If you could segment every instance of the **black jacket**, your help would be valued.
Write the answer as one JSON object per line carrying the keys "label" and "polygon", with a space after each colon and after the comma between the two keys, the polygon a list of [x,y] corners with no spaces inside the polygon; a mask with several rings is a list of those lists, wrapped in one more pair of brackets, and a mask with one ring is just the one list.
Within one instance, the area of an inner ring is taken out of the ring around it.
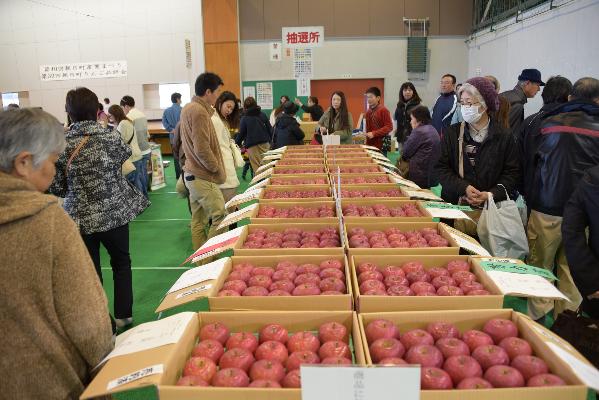
{"label": "black jacket", "polygon": [[237,145],[241,147],[243,142],[246,148],[265,143],[270,143],[272,140],[272,128],[268,118],[265,114],[261,112],[261,108],[258,106],[246,110],[240,121],[240,125],[239,132],[235,140]]}
{"label": "black jacket", "polygon": [[534,174],[533,182],[527,201],[532,210],[555,216],[562,216],[565,204],[574,191],[579,181],[586,170],[599,164],[599,106],[593,102],[576,100],[564,104],[548,113],[543,120],[541,127],[541,141],[537,154],[537,163]]}
{"label": "black jacket", "polygon": [[[446,129],[441,144],[441,157],[437,165],[437,169],[442,187],[442,197],[445,201],[456,204],[461,196],[465,195],[467,186],[471,185],[480,191],[488,191],[492,193],[495,201],[502,201],[506,199],[505,191],[499,184],[503,185],[512,198],[520,177],[520,171],[517,148],[513,136],[495,120],[491,119],[488,136],[482,143],[477,153],[475,167],[471,166],[464,148],[464,179],[459,177],[459,150],[458,143],[461,124],[455,124]],[[465,124],[465,130],[464,135],[465,139],[469,138],[468,124]]]}
{"label": "black jacket", "polygon": [[[587,296],[599,291],[599,212],[599,166],[587,170],[574,193],[564,208],[562,227],[562,235],[568,263],[574,281],[584,300],[582,306],[583,310],[595,318],[599,318],[599,299],[588,300]],[[587,242],[586,229],[589,228],[589,236]]]}
{"label": "black jacket", "polygon": [[399,143],[404,143],[409,135],[411,134],[412,128],[410,122],[410,112],[416,107],[420,105],[420,102],[417,103],[410,100],[406,103],[398,104],[394,113],[394,118],[397,122],[396,137]]}
{"label": "black jacket", "polygon": [[524,120],[524,106],[527,102],[527,98],[520,85],[516,85],[513,89],[502,93],[499,95],[503,97],[510,103],[509,118],[509,124],[512,134],[517,135],[520,130]]}
{"label": "black jacket", "polygon": [[288,115],[283,113],[279,115],[275,124],[273,138],[273,147],[274,149],[290,145],[303,145],[303,140],[305,135],[294,116]]}
{"label": "black jacket", "polygon": [[302,105],[301,107],[303,111],[310,114],[311,116],[311,120],[314,121],[319,121],[322,116],[324,112],[323,108],[318,104],[314,104],[313,106]]}

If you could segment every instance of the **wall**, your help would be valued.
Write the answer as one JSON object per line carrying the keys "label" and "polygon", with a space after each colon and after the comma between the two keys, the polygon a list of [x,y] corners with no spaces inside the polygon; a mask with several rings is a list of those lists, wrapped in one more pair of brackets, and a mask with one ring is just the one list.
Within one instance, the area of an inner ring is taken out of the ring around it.
{"label": "wall", "polygon": [[[385,103],[392,113],[398,98],[398,94],[401,84],[409,79],[406,70],[407,54],[407,41],[405,37],[386,39],[355,38],[351,40],[325,38],[323,46],[314,50],[313,61],[314,79],[329,79],[350,78],[354,79],[373,78],[383,78],[385,82]],[[464,42],[465,37],[439,37],[429,39],[429,68],[424,80],[412,80],[425,104],[431,106],[437,97],[439,82],[442,75],[449,72],[457,76],[459,81],[466,79],[468,63],[468,50]],[[292,57],[287,57],[284,48],[282,62],[269,62],[268,41],[241,41],[241,69],[242,81],[278,79],[292,79]]]}
{"label": "wall", "polygon": [[[201,0],[179,0],[166,3],[161,0],[104,0],[100,1],[84,0],[44,0],[33,2],[18,0],[1,0],[0,6],[0,92],[28,91],[30,106],[40,106],[64,121],[64,101],[67,90],[79,86],[85,86],[95,91],[99,98],[109,97],[112,102],[118,102],[123,95],[128,94],[134,97],[139,108],[145,108],[142,84],[190,82],[192,89],[196,76],[204,70],[204,61]],[[39,76],[39,65],[46,64],[124,60],[128,63],[128,77],[121,78],[41,82]],[[184,42],[186,38],[192,41],[192,67],[187,69]],[[162,111],[145,109],[148,117],[161,118]]]}
{"label": "wall", "polygon": [[[478,35],[469,44],[469,75],[477,75],[479,68],[482,75],[492,74],[498,78],[503,90],[510,89],[516,84],[517,77],[523,68],[536,68],[540,70],[544,80],[558,74],[566,77],[573,81],[588,75],[599,79],[599,46],[597,42],[599,35],[599,0],[579,0],[527,20],[505,27],[497,27],[495,32]],[[540,93],[525,106],[526,116],[539,110],[542,104]],[[507,20],[506,25],[515,22]]]}

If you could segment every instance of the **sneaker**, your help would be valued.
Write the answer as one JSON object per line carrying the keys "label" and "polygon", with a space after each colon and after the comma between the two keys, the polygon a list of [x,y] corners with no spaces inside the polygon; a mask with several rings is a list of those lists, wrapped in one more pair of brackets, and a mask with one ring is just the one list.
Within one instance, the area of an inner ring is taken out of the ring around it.
{"label": "sneaker", "polygon": [[127,318],[121,319],[115,319],[115,321],[117,328],[123,328],[129,326],[133,324],[133,318],[131,317]]}

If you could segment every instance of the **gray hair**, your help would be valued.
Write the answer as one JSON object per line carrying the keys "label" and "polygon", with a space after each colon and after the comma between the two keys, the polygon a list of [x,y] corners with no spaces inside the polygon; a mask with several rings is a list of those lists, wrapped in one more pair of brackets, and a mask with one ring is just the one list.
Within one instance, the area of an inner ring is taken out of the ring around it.
{"label": "gray hair", "polygon": [[525,80],[520,80],[519,79],[518,84],[520,87],[524,87],[526,84],[530,82],[531,81]]}
{"label": "gray hair", "polygon": [[0,112],[0,171],[9,173],[13,170],[15,158],[22,152],[28,152],[32,154],[34,167],[38,168],[52,153],[60,153],[64,150],[66,145],[64,129],[57,119],[50,114],[40,109],[24,108]]}
{"label": "gray hair", "polygon": [[487,109],[488,108],[484,99],[476,87],[469,83],[465,82],[459,90],[458,93],[458,99],[461,100],[461,96],[463,92],[470,94],[473,98]]}

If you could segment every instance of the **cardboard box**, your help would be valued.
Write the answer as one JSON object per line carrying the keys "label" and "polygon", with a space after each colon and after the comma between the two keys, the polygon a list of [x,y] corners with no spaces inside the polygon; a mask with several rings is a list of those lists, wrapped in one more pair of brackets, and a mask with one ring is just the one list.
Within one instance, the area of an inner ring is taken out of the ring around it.
{"label": "cardboard box", "polygon": [[[303,180],[324,179],[324,185],[330,184],[328,174],[322,174],[299,174],[279,176],[274,176],[270,178],[269,186],[290,186],[305,185],[309,187],[314,184],[296,183],[297,182]],[[282,183],[273,183],[273,180],[284,182]],[[315,185],[323,185],[318,183]]]}
{"label": "cardboard box", "polygon": [[[258,224],[280,224],[284,225],[302,223],[328,223],[332,224],[338,222],[338,218],[335,206],[335,202],[329,199],[331,201],[307,202],[299,202],[301,203],[286,201],[278,202],[262,201],[254,211],[250,217],[250,222]],[[329,205],[334,209],[335,217],[331,218],[324,218],[320,217],[314,218],[264,218],[258,217],[261,207],[266,204],[277,208],[288,209],[298,206],[309,208],[318,208],[323,205]]]}
{"label": "cardboard box", "polygon": [[370,157],[365,157],[357,159],[349,158],[332,159],[330,156],[326,160],[329,167],[337,165],[348,165],[353,166],[368,165],[375,164],[374,160]]}
{"label": "cardboard box", "polygon": [[326,157],[325,156],[321,149],[320,151],[304,152],[297,152],[299,151],[291,152],[284,152],[281,159],[293,160],[307,158],[316,159],[316,158],[320,159],[324,159]]}
{"label": "cardboard box", "polygon": [[[442,321],[454,323],[461,332],[470,329],[482,329],[484,323],[493,318],[503,318],[512,320],[517,326],[521,337],[529,341],[535,354],[544,359],[551,370],[565,380],[570,386],[529,388],[511,388],[476,390],[422,390],[420,399],[425,400],[503,400],[507,399],[530,400],[585,400],[587,395],[587,389],[569,366],[557,356],[547,344],[550,340],[538,332],[543,329],[528,317],[522,314],[509,309],[497,310],[481,310],[461,310],[441,311],[369,313],[359,315],[360,325],[367,363],[372,364],[365,333],[365,327],[373,320],[383,318],[394,322],[402,333],[416,328],[425,329],[428,323]],[[584,360],[583,356],[577,353],[577,358]]]}
{"label": "cardboard box", "polygon": [[[451,310],[474,309],[502,309],[504,297],[494,283],[479,265],[473,262],[472,256],[446,255],[426,255],[422,256],[404,255],[357,255],[350,257],[350,270],[352,274],[353,292],[355,298],[356,310],[362,313],[402,311],[430,311],[446,309]],[[477,276],[478,280],[491,294],[486,296],[382,296],[360,295],[357,273],[357,266],[363,262],[370,262],[376,264],[381,270],[390,264],[399,266],[410,261],[417,261],[423,263],[426,269],[444,266],[451,260],[464,260],[470,263],[472,272]]]}
{"label": "cardboard box", "polygon": [[[391,180],[390,176],[388,174],[380,173],[366,173],[362,174],[352,173],[341,173],[341,185],[350,187],[354,185],[368,185],[391,184],[395,184],[395,182]],[[354,183],[353,179],[357,178],[374,179],[384,179],[384,182],[374,182],[376,181],[358,183]],[[337,174],[335,174],[335,182],[337,182]]]}
{"label": "cardboard box", "polygon": [[[301,175],[308,174],[315,174],[319,175],[326,174],[328,171],[325,165],[299,166],[293,166],[289,165],[285,166],[280,166],[276,165],[273,170],[273,175],[277,176],[278,175],[298,175],[298,172],[289,173],[285,170],[294,169],[292,170],[309,171],[307,172],[302,172]],[[311,171],[318,169],[320,172],[313,172]]]}
{"label": "cardboard box", "polygon": [[[279,185],[272,185],[265,188],[262,192],[259,198],[259,202],[263,203],[276,202],[291,202],[298,203],[309,202],[313,202],[332,201],[332,194],[331,189],[329,185],[305,185],[297,186],[289,185],[291,186]],[[326,197],[297,198],[277,198],[269,199],[265,198],[266,193],[273,191],[278,192],[295,191],[298,190],[326,190],[329,195]]]}
{"label": "cardboard box", "polygon": [[[372,223],[352,222],[345,223],[345,244],[348,250],[350,256],[355,255],[422,255],[426,254],[435,255],[458,255],[460,250],[459,246],[456,242],[450,235],[442,224],[434,222],[390,222],[395,220],[391,218],[384,222]],[[414,230],[419,230],[425,228],[435,228],[442,237],[448,240],[450,247],[405,248],[350,248],[347,234],[353,227],[360,227],[365,229],[367,233],[374,230],[383,231],[389,228],[394,227],[399,229],[403,232]]]}
{"label": "cardboard box", "polygon": [[[431,222],[433,218],[421,202],[409,200],[398,200],[382,198],[381,199],[365,198],[344,198],[341,202],[342,210],[346,205],[369,206],[377,204],[382,204],[388,207],[398,207],[407,204],[416,204],[417,208],[422,212],[423,216],[419,217],[390,217],[399,222]],[[368,223],[389,221],[389,217],[362,217],[348,216],[344,215],[344,222],[349,223],[357,223],[366,222]]]}
{"label": "cardboard box", "polygon": [[278,161],[277,166],[282,166],[289,165],[287,166],[304,165],[324,165],[325,161],[323,158],[310,158],[292,159],[288,158],[286,159],[282,159]]}
{"label": "cardboard box", "polygon": [[[174,344],[122,356],[109,360],[99,372],[80,398],[87,399],[152,386],[156,388],[160,400],[220,400],[225,399],[262,400],[266,399],[287,400],[301,400],[301,389],[190,387],[175,386],[192,351],[197,342],[200,329],[206,324],[221,322],[227,325],[232,332],[246,331],[257,332],[265,325],[275,322],[285,326],[291,333],[305,330],[314,331],[322,324],[328,322],[337,322],[346,326],[351,334],[351,344],[354,361],[357,365],[365,365],[364,350],[357,315],[351,311],[312,311],[304,312],[282,311],[247,311],[243,312],[201,312],[189,325],[180,341]],[[155,364],[164,364],[164,373],[148,376],[121,386],[111,391],[106,390],[108,382]]]}
{"label": "cardboard box", "polygon": [[368,164],[360,164],[356,165],[340,164],[329,164],[327,167],[332,177],[338,173],[338,169],[342,173],[351,173],[347,171],[350,168],[360,168],[360,173],[385,173],[383,167],[379,165],[374,163]]}
{"label": "cardboard box", "polygon": [[[383,192],[387,192],[391,190],[395,190],[399,192],[399,195],[395,197],[390,197],[383,195],[379,195],[375,197],[353,197],[345,196],[342,192],[341,200],[349,199],[348,200],[366,199],[370,199],[376,201],[385,199],[402,200],[409,200],[409,197],[405,196],[398,185],[394,184],[387,184],[365,185],[345,185],[341,184],[341,191],[360,191],[371,190],[375,192],[375,194]],[[337,174],[331,173],[330,179],[333,187],[337,187]]]}

